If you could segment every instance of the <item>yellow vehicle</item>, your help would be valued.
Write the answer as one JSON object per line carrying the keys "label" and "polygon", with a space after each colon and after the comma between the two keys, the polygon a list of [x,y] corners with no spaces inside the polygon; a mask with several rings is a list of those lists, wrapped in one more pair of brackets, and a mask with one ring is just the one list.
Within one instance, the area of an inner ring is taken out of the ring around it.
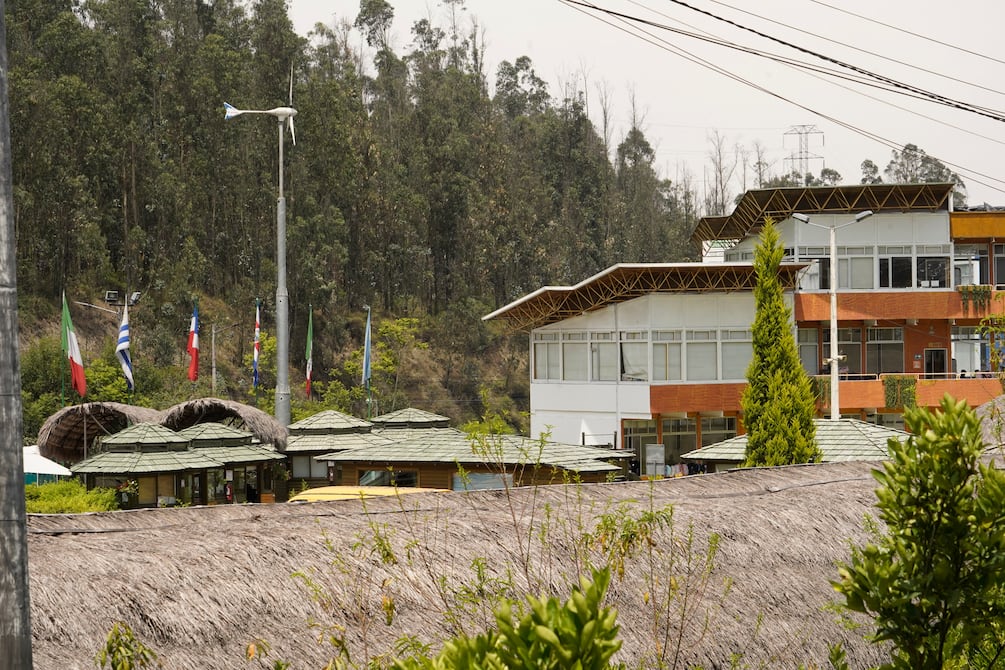
{"label": "yellow vehicle", "polygon": [[291,497],[288,501],[292,503],[349,500],[371,497],[395,496],[409,494],[448,491],[444,489],[425,488],[411,487],[377,486],[324,486],[305,490]]}

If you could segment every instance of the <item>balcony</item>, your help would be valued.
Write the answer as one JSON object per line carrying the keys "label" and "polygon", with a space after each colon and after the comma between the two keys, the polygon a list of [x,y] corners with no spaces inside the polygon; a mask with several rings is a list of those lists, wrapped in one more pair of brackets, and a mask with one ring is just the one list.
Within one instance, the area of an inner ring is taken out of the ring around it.
{"label": "balcony", "polygon": [[[1003,380],[995,373],[979,373],[978,377],[959,378],[956,374],[920,374],[898,373],[878,375],[873,374],[841,375],[839,390],[842,413],[853,413],[857,410],[871,409],[877,411],[897,412],[902,410],[905,401],[913,394],[915,405],[926,407],[937,407],[943,396],[948,394],[958,400],[965,399],[970,406],[976,407],[1001,395],[1003,391]],[[827,388],[830,382],[829,376],[822,375],[813,377],[818,388]],[[828,394],[820,393],[822,406],[826,406]]]}

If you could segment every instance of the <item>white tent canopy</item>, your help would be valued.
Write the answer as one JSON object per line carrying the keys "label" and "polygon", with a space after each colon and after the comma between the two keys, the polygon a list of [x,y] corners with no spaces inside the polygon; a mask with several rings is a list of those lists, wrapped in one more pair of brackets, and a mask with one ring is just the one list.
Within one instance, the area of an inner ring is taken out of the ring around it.
{"label": "white tent canopy", "polygon": [[73,476],[73,473],[67,468],[55,462],[40,455],[38,445],[23,447],[24,474],[63,476],[68,477]]}

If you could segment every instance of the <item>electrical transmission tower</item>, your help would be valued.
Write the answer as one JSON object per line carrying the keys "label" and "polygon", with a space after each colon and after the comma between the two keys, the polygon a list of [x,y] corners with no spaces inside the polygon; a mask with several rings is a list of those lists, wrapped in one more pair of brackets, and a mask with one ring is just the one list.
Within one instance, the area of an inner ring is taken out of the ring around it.
{"label": "electrical transmission tower", "polygon": [[822,132],[813,125],[795,125],[785,132],[783,136],[798,135],[798,150],[783,160],[789,165],[789,173],[795,172],[799,174],[800,179],[804,179],[807,174],[811,172],[810,161],[820,161],[823,167],[823,157],[809,151],[810,135],[821,135],[821,147],[824,143]]}

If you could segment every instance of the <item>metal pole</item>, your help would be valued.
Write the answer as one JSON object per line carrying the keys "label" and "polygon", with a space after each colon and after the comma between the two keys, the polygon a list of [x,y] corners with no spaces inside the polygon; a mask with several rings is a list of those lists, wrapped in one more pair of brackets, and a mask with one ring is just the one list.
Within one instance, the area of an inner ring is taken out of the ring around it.
{"label": "metal pole", "polygon": [[19,361],[15,237],[13,210],[8,92],[8,69],[4,12],[4,1],[0,0],[0,552],[3,556],[0,566],[0,658],[0,668],[15,670],[31,670],[33,663],[32,658],[26,516],[25,507],[22,438],[23,429]]}
{"label": "metal pole", "polygon": [[279,194],[277,204],[277,275],[276,308],[277,368],[277,381],[275,395],[275,418],[284,428],[290,424],[289,346],[288,290],[286,284],[286,202],[283,193],[283,170],[284,118],[280,117],[278,125],[279,135]]}
{"label": "metal pole", "polygon": [[837,303],[837,262],[836,227],[832,224],[829,229],[830,245],[830,282],[829,286],[830,308],[830,369],[831,387],[830,392],[831,416],[832,420],[840,419],[839,380],[839,365]]}
{"label": "metal pole", "polygon": [[215,322],[211,328],[211,395],[216,396],[216,367],[215,344],[216,332],[217,330]]}

